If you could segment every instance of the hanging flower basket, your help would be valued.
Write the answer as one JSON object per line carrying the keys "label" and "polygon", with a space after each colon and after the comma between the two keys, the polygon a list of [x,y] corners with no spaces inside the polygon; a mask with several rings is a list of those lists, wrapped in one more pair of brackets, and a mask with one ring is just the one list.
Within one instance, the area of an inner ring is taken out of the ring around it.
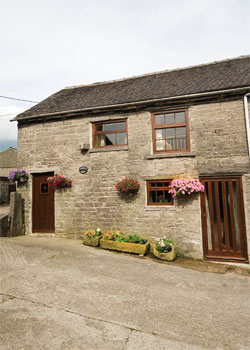
{"label": "hanging flower basket", "polygon": [[194,178],[180,178],[178,179],[174,179],[170,184],[170,188],[168,192],[169,193],[175,198],[176,197],[181,197],[186,195],[190,195],[195,193],[204,192],[204,187],[199,180],[200,179]]}
{"label": "hanging flower basket", "polygon": [[29,176],[26,170],[22,169],[14,169],[9,172],[8,177],[9,181],[13,182],[17,182],[19,184],[17,185],[25,184],[28,180]]}
{"label": "hanging flower basket", "polygon": [[125,178],[119,181],[115,186],[119,192],[120,191],[122,193],[127,194],[125,195],[131,196],[135,195],[139,190],[140,186],[137,180],[133,180],[135,179],[125,177]]}
{"label": "hanging flower basket", "polygon": [[62,175],[60,175],[56,174],[56,175],[52,177],[48,177],[47,179],[48,183],[56,188],[62,189],[63,188],[68,188],[72,186],[72,180],[68,179],[66,176]]}

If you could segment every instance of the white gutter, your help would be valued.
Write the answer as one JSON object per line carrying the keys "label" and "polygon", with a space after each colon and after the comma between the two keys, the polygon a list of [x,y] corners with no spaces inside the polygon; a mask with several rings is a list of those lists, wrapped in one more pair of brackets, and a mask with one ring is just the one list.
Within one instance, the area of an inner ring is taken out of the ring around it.
{"label": "white gutter", "polygon": [[12,121],[19,121],[42,117],[56,116],[56,115],[60,116],[64,114],[68,114],[75,113],[91,111],[103,109],[113,108],[126,106],[137,105],[147,103],[157,102],[161,102],[178,99],[187,98],[199,97],[220,94],[235,92],[245,91],[250,86],[245,86],[247,87],[238,88],[223,90],[212,91],[201,93],[199,93],[184,95],[175,96],[163,98],[149,100],[145,100],[133,102],[117,104],[113,105],[108,105],[93,107],[91,107],[80,109],[63,111],[44,114],[40,114],[31,116],[24,117],[19,119],[18,116],[11,120]]}
{"label": "white gutter", "polygon": [[249,158],[250,156],[250,134],[249,119],[248,102],[248,98],[246,97],[250,96],[250,93],[248,93],[244,95],[244,104],[245,118],[246,130],[247,138],[248,148]]}

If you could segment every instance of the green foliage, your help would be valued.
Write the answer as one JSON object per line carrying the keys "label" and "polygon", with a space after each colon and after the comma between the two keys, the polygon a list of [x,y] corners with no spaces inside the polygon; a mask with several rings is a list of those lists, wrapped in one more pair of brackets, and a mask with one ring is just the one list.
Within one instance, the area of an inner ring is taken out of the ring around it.
{"label": "green foliage", "polygon": [[177,256],[181,258],[184,258],[185,256],[184,252],[181,252],[181,251],[177,253]]}
{"label": "green foliage", "polygon": [[248,273],[250,274],[250,269],[248,269]]}
{"label": "green foliage", "polygon": [[104,239],[107,240],[111,240],[119,242],[135,243],[140,244],[144,244],[148,241],[145,240],[140,236],[136,234],[127,235],[127,236],[119,231],[115,231],[115,232],[104,234]]}
{"label": "green foliage", "polygon": [[92,230],[88,230],[84,231],[85,236],[90,239],[93,238],[97,237],[101,235],[101,231],[100,228],[95,228]]}
{"label": "green foliage", "polygon": [[174,244],[173,240],[169,239],[168,240],[165,236],[164,238],[161,238],[157,239],[155,245],[156,243],[156,250],[160,252],[165,253],[170,252],[172,249],[172,247]]}

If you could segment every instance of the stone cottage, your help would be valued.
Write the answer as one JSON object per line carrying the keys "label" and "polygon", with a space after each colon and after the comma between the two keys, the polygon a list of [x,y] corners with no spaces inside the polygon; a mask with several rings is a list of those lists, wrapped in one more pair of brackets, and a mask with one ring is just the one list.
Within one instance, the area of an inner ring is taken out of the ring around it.
{"label": "stone cottage", "polygon": [[10,171],[17,166],[17,151],[15,148],[9,147],[9,148],[1,152],[0,153],[0,205],[3,204],[8,204],[10,200],[10,193],[15,191],[16,189],[16,185],[9,182],[8,177],[9,171]]}
{"label": "stone cottage", "polygon": [[[19,189],[25,201],[25,216],[26,234],[52,232],[61,237],[80,237],[85,229],[99,227],[105,230],[119,230],[128,234],[134,232],[152,240],[165,235],[173,239],[186,256],[224,261],[248,262],[248,248],[250,244],[250,180],[249,143],[249,115],[250,55],[237,58],[191,67],[166,71],[113,81],[65,88],[14,118],[18,121],[18,164],[31,174],[27,186]],[[173,178],[196,177],[205,185],[205,193],[173,200],[168,193],[169,185]],[[140,184],[140,191],[130,199],[121,195],[115,187],[116,183],[125,176],[137,179]],[[54,174],[64,175],[72,180],[72,187],[64,191],[53,190],[48,184],[47,177]]]}

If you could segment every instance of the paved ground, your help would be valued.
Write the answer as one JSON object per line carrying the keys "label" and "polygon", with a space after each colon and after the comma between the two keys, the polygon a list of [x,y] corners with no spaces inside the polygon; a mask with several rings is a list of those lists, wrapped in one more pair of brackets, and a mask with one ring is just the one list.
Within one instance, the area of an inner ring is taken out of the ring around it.
{"label": "paved ground", "polygon": [[79,240],[67,240],[54,238],[24,237],[0,238],[0,276],[0,350],[30,349],[43,350],[49,349],[124,350],[168,350],[250,350],[250,306],[249,302],[250,288],[250,278],[232,273],[221,274],[196,271],[169,264],[158,263],[148,258],[141,258],[83,246]]}

